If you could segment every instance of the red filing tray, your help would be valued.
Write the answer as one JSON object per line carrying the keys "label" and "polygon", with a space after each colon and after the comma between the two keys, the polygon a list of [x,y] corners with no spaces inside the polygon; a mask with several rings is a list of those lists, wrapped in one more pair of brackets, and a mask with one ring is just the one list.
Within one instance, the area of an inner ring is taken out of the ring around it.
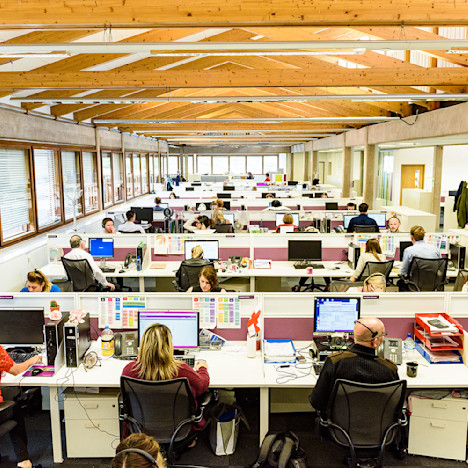
{"label": "red filing tray", "polygon": [[[424,345],[426,347],[432,351],[454,351],[463,349],[463,342],[462,338],[463,334],[463,328],[460,323],[445,313],[422,313],[420,314],[415,314],[416,323],[414,329],[415,337],[421,341]],[[438,318],[436,317],[441,316],[448,321],[453,324],[458,328],[458,333],[452,332],[438,332],[432,331],[431,333],[429,326],[420,318]],[[443,337],[445,336],[449,336],[460,345],[458,348],[447,346],[433,348],[431,344],[431,338]]]}

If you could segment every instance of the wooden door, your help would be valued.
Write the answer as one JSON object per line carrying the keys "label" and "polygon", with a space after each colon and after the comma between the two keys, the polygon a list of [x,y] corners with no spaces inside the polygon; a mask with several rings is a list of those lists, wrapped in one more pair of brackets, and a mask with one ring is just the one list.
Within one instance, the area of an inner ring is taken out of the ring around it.
{"label": "wooden door", "polygon": [[402,202],[402,193],[403,189],[409,188],[413,188],[424,189],[424,179],[425,165],[401,165],[401,177],[400,200],[400,205]]}

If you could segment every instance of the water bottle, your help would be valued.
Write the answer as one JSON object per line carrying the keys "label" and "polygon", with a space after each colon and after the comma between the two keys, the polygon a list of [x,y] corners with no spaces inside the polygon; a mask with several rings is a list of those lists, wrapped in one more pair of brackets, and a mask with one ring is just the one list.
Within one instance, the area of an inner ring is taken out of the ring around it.
{"label": "water bottle", "polygon": [[415,343],[413,339],[412,338],[410,333],[408,333],[407,337],[404,341],[403,344],[404,352],[406,359],[411,359],[411,356],[415,347]]}
{"label": "water bottle", "polygon": [[136,260],[136,267],[137,271],[141,271],[142,269],[141,257],[140,259],[139,255]]}
{"label": "water bottle", "polygon": [[105,357],[109,357],[113,356],[114,352],[114,332],[108,327],[110,326],[106,326],[103,331],[101,335],[101,339],[102,355]]}

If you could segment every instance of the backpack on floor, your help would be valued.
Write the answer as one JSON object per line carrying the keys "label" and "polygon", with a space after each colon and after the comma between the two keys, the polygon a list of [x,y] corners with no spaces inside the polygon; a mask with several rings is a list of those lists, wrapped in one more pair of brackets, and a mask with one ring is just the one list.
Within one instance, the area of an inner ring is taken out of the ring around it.
{"label": "backpack on floor", "polygon": [[305,453],[299,444],[299,440],[295,433],[290,431],[281,433],[271,433],[266,436],[263,441],[257,458],[255,462],[248,467],[250,468],[307,468],[306,457]]}

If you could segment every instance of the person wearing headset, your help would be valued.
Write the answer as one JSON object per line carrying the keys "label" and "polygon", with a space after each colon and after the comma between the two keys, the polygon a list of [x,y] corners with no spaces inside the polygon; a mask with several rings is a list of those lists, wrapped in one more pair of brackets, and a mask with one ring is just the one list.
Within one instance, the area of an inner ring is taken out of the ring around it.
{"label": "person wearing headset", "polygon": [[[204,215],[198,215],[186,221],[183,226],[184,229],[191,232],[194,232],[198,230],[204,230],[211,229],[211,219]],[[195,222],[195,226],[193,225]]]}
{"label": "person wearing headset", "polygon": [[20,292],[61,292],[58,286],[57,286],[48,280],[47,276],[40,271],[36,269],[36,270],[29,272],[27,276],[27,286],[21,289]]}
{"label": "person wearing headset", "polygon": [[362,287],[353,287],[349,288],[346,292],[352,293],[359,292],[386,292],[386,278],[384,274],[380,273],[374,273],[365,279]]}
{"label": "person wearing headset", "polygon": [[166,468],[159,444],[154,438],[142,433],[135,433],[130,435],[117,446],[116,455],[111,462],[110,468]]}
{"label": "person wearing headset", "polygon": [[111,218],[107,217],[102,220],[102,228],[104,229],[104,233],[107,234],[115,234],[116,232],[115,225],[114,227],[114,222]]}
{"label": "person wearing headset", "polygon": [[95,262],[92,256],[86,250],[86,244],[84,240],[78,235],[73,235],[70,240],[71,251],[64,255],[64,258],[72,260],[77,260],[86,259],[88,262],[93,272],[95,280],[100,283],[102,287],[107,288],[111,291],[115,291],[115,284],[108,282],[105,276],[99,267]]}
{"label": "person wearing headset", "polygon": [[330,355],[326,360],[317,382],[309,398],[311,405],[323,414],[327,410],[328,401],[335,383],[336,379],[345,379],[357,382],[373,384],[391,382],[399,379],[397,368],[396,364],[389,360],[376,356],[376,351],[387,334],[383,322],[376,317],[363,317],[356,321],[353,334],[354,342],[348,349]]}

